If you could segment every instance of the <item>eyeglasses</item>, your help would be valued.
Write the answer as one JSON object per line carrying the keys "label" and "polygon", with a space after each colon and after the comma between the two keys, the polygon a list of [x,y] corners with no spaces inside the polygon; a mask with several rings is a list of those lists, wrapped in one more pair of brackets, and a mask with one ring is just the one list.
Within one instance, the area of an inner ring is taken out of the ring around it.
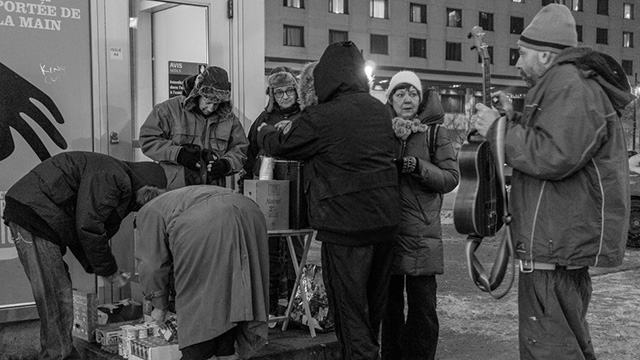
{"label": "eyeglasses", "polygon": [[275,90],[274,92],[274,96],[277,98],[282,98],[284,95],[286,93],[288,97],[292,97],[296,92],[297,91],[293,88],[289,88],[284,91],[280,90]]}

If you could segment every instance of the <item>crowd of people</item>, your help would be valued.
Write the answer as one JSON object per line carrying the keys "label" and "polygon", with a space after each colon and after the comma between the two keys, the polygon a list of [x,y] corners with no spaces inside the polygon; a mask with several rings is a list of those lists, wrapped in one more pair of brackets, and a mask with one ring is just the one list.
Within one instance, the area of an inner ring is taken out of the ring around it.
{"label": "crowd of people", "polygon": [[[284,67],[273,69],[267,80],[268,105],[246,132],[233,110],[227,71],[212,65],[184,81],[184,93],[156,105],[140,129],[140,148],[153,162],[125,162],[106,155],[79,151],[59,153],[38,165],[8,190],[4,215],[34,294],[41,325],[41,359],[78,359],[72,340],[73,315],[71,278],[62,257],[68,247],[87,271],[106,278],[115,286],[125,286],[129,275],[120,270],[108,244],[128,212],[137,211],[136,259],[144,296],[153,306],[149,314],[154,321],[164,322],[171,297],[175,297],[182,359],[231,359],[251,357],[267,340],[269,315],[277,315],[278,293],[274,290],[285,268],[279,263],[282,239],[268,237],[265,219],[255,202],[226,186],[227,177],[236,173],[240,190],[246,180],[256,179],[263,156],[304,162],[304,183],[310,227],[316,230],[321,246],[323,276],[342,359],[435,359],[439,334],[436,276],[445,271],[440,213],[443,195],[458,186],[460,173],[452,140],[443,124],[444,114],[437,92],[411,71],[399,71],[390,80],[385,104],[370,95],[363,55],[352,41],[330,44],[319,59],[297,71]],[[516,65],[529,87],[523,113],[515,112],[504,92],[494,94],[506,114],[477,103],[476,128],[489,141],[504,135],[506,162],[514,169],[510,194],[511,230],[521,268],[518,285],[520,359],[596,359],[586,317],[591,295],[590,266],[618,267],[623,260],[629,209],[628,166],[621,111],[633,98],[624,71],[612,57],[578,46],[574,17],[564,5],[553,4],[543,7],[518,39],[519,59]],[[503,115],[508,119],[505,134],[496,134],[495,121]]]}

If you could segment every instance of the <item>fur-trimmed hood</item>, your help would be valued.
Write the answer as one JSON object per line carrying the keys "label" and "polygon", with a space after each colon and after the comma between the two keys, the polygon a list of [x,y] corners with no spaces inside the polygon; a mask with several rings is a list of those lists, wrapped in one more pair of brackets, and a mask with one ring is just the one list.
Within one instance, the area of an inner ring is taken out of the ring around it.
{"label": "fur-trimmed hood", "polygon": [[302,110],[306,107],[318,104],[318,97],[317,97],[314,85],[314,79],[313,72],[318,62],[312,62],[305,65],[300,72],[299,76],[298,91],[299,96],[298,101],[300,105],[300,109]]}

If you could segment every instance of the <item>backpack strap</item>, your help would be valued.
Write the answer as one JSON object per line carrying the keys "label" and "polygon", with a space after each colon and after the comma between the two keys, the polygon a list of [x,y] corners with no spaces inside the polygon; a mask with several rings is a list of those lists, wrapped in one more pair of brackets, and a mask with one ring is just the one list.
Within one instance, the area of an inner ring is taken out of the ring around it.
{"label": "backpack strap", "polygon": [[433,162],[434,160],[436,150],[437,146],[437,136],[439,129],[440,125],[439,123],[435,123],[428,126],[427,133],[428,145],[430,157],[430,161]]}

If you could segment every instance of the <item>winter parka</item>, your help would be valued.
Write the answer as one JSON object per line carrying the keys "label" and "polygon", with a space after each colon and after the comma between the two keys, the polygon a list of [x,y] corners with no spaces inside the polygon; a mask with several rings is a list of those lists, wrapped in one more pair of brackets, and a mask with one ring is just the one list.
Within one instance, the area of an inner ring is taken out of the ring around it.
{"label": "winter parka", "polygon": [[134,209],[135,192],[144,185],[151,185],[163,188],[166,184],[166,178],[160,166],[151,162],[145,162],[147,166],[134,173],[132,166],[143,163],[128,163],[103,154],[77,151],[60,153],[42,162],[14,184],[5,195],[7,203],[3,217],[6,223],[12,222],[43,238],[60,246],[64,254],[68,246],[87,272],[109,277],[119,269],[109,247],[109,240],[118,231],[121,221]]}
{"label": "winter parka", "polygon": [[[514,168],[510,195],[510,208],[513,218],[511,226],[518,259],[551,263],[563,266],[589,266],[612,267],[620,265],[623,260],[629,222],[630,200],[628,163],[625,137],[619,111],[633,99],[628,89],[628,81],[626,87],[611,82],[613,78],[625,76],[620,65],[611,67],[601,55],[587,49],[570,48],[560,53],[552,65],[526,94],[524,113],[513,116],[507,123],[505,146],[507,164]],[[496,129],[495,125],[489,129],[488,138],[494,138]]]}
{"label": "winter parka", "polygon": [[[397,138],[398,158],[412,156],[417,159],[417,170],[410,174],[400,174],[401,221],[397,231],[397,241],[394,248],[393,274],[419,276],[440,274],[444,273],[444,256],[442,238],[441,219],[442,195],[451,191],[459,184],[459,169],[454,149],[447,130],[444,126],[439,126],[437,130],[435,152],[432,160],[429,149],[428,132],[414,132],[404,141]],[[428,89],[425,93],[423,104],[418,116],[423,125],[442,124],[444,120],[444,111],[435,89]]]}
{"label": "winter parka", "polygon": [[304,186],[309,206],[309,220],[312,227],[318,230],[318,239],[344,246],[365,246],[393,240],[392,234],[399,221],[399,200],[397,171],[393,161],[397,144],[386,106],[370,95],[362,56],[356,46],[350,42],[330,44],[314,69],[314,86],[319,104],[305,107],[299,118],[287,128],[280,130],[267,125],[258,132],[258,144],[270,154],[292,160],[304,160]]}

